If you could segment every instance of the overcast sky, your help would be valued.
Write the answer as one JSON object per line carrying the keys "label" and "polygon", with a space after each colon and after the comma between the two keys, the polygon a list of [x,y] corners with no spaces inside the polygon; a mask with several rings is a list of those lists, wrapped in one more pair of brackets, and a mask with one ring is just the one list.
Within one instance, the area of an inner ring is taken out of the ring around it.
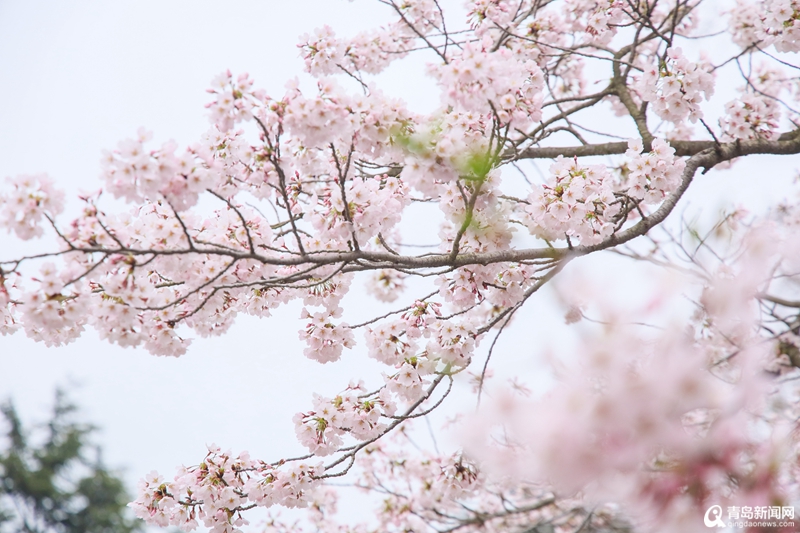
{"label": "overcast sky", "polygon": [[[47,172],[71,193],[98,188],[100,150],[114,148],[120,139],[133,136],[140,125],[154,131],[157,143],[173,138],[183,145],[194,142],[208,127],[204,106],[210,80],[221,71],[247,72],[272,94],[281,95],[286,80],[301,74],[302,64],[296,46],[299,35],[327,23],[344,35],[378,24],[388,13],[375,2],[334,0],[255,1],[155,0],[78,1],[0,0],[0,179],[22,173]],[[30,341],[22,334],[0,338],[0,400],[13,397],[26,420],[44,417],[55,387],[75,385],[72,395],[88,419],[103,429],[97,437],[111,466],[124,466],[129,484],[154,468],[171,477],[176,465],[197,463],[204,455],[204,444],[213,442],[235,451],[248,450],[256,457],[272,460],[301,451],[294,437],[291,415],[310,406],[311,391],[332,394],[344,387],[352,376],[376,379],[381,369],[358,352],[348,353],[339,364],[322,366],[304,358],[297,336],[300,307],[292,304],[265,321],[242,317],[225,337],[195,341],[188,354],[179,359],[153,357],[141,349],[124,349],[99,341],[93,331],[67,347],[51,350]],[[792,163],[767,163],[765,159],[740,165],[733,176],[712,172],[694,187],[692,202],[714,212],[723,203],[719,190],[728,198],[737,196],[761,206],[786,194]],[[503,340],[505,371],[522,374],[534,371],[538,347],[553,340],[545,334],[562,321],[558,312],[534,301],[516,321],[524,323]],[[437,102],[431,81],[419,75],[422,59],[412,59],[393,69],[383,78],[385,92],[404,97],[416,111],[431,109]],[[346,300],[356,317],[367,316],[377,305],[356,294]],[[6,259],[20,246],[2,233],[0,253]],[[543,343],[530,343],[539,333]]]}

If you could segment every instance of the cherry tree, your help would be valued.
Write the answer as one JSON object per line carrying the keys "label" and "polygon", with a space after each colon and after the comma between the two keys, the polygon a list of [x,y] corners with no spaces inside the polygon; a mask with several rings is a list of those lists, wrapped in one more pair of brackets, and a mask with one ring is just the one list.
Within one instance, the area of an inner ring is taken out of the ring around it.
{"label": "cherry tree", "polygon": [[[706,2],[696,0],[470,0],[463,6],[433,0],[376,0],[386,7],[386,25],[345,39],[326,26],[300,37],[299,50],[318,87],[309,93],[290,81],[283,95],[268,95],[246,74],[223,73],[211,82],[208,132],[193,146],[154,145],[145,129],[103,155],[103,192],[81,197],[82,210],[63,221],[65,196],[46,174],[11,177],[2,189],[0,223],[19,239],[52,238],[50,251],[0,260],[0,329],[56,346],[71,342],[92,326],[103,339],[163,356],[184,356],[194,336],[222,335],[241,313],[266,318],[286,303],[302,301],[299,331],[304,356],[327,365],[351,349],[384,365],[383,374],[356,376],[333,397],[316,395],[293,417],[297,438],[309,453],[299,457],[255,458],[213,446],[173,475],[147,474],[131,507],[149,524],[229,533],[245,526],[253,508],[305,508],[303,521],[269,518],[265,531],[542,532],[706,530],[711,505],[733,517],[771,523],[772,530],[796,531],[800,354],[800,209],[791,190],[785,202],[759,214],[737,206],[705,225],[680,217],[679,200],[707,172],[735,172],[740,160],[760,155],[780,159],[800,153],[796,52],[800,51],[800,2],[793,0]],[[516,381],[482,400],[500,334],[517,326],[513,317],[547,285],[553,285],[576,332],[571,352],[550,357],[558,385],[536,396]],[[590,277],[563,281],[565,266],[603,256],[619,255],[650,275],[650,288],[633,306],[616,303]],[[441,87],[441,106],[431,114],[416,113],[379,89],[380,73],[412,53],[426,55],[427,72]],[[454,453],[410,449],[412,424],[445,406],[454,384],[467,381],[475,392],[455,430],[463,445]],[[358,524],[336,521],[337,481],[343,478],[374,496],[375,513]],[[358,324],[349,319],[341,300],[357,284],[393,309]],[[407,231],[411,217],[430,221]]]}

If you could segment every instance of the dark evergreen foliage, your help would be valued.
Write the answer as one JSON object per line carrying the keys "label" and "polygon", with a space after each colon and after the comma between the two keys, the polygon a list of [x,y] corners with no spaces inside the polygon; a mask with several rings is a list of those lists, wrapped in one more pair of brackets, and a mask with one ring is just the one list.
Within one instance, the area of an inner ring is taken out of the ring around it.
{"label": "dark evergreen foliage", "polygon": [[130,499],[120,478],[102,464],[99,449],[92,446],[87,438],[94,429],[91,425],[74,421],[75,406],[67,400],[63,392],[57,391],[52,417],[47,424],[30,428],[24,427],[12,402],[8,401],[0,407],[1,419],[5,426],[5,441],[0,448],[0,533],[130,533],[141,531],[141,525],[127,512],[126,505]]}

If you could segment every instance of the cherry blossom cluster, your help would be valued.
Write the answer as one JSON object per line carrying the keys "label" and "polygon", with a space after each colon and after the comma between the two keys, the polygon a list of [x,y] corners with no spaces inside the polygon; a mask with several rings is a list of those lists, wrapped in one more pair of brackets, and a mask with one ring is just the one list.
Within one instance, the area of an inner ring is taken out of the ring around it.
{"label": "cherry blossom cluster", "polygon": [[430,336],[431,329],[441,318],[440,303],[417,300],[402,314],[400,319],[381,323],[374,328],[368,327],[365,334],[369,356],[387,365],[395,366],[414,356],[417,352],[419,339]]}
{"label": "cherry blossom cluster", "polygon": [[744,140],[757,138],[774,139],[779,136],[778,127],[780,116],[780,111],[776,102],[771,98],[753,94],[745,94],[739,99],[730,101],[725,106],[726,116],[720,121],[724,133],[727,138]]}
{"label": "cherry blossom cluster", "polygon": [[[414,131],[407,136],[399,138],[405,146],[404,166],[400,176],[403,181],[424,194],[434,197],[440,197],[440,204],[452,205],[456,195],[461,195],[455,182],[462,175],[477,179],[485,179],[475,173],[487,159],[490,148],[487,137],[493,126],[491,117],[472,112],[448,111],[436,114],[423,123],[417,124]],[[463,209],[463,200],[458,208]]]}
{"label": "cherry blossom cluster", "polygon": [[[385,377],[390,388],[409,400],[416,399],[421,394],[422,388],[426,383],[422,378],[433,373],[438,363],[449,368],[462,368],[469,364],[470,358],[479,340],[475,320],[469,317],[460,321],[447,320],[441,315],[440,303],[417,301],[397,320],[384,322],[373,328],[368,328],[366,338],[369,355],[382,363],[396,367],[400,370],[394,375]],[[418,354],[422,338],[429,339],[422,353]]]}
{"label": "cherry blossom cluster", "polygon": [[399,10],[402,19],[404,19],[404,24],[399,25],[405,33],[410,35],[420,33],[424,35],[429,34],[435,30],[441,29],[443,21],[443,13],[435,0],[406,0],[396,4]]}
{"label": "cherry blossom cluster", "polygon": [[477,302],[481,301],[485,298],[486,284],[494,281],[495,275],[496,267],[484,267],[477,266],[473,267],[460,269],[452,276],[440,276],[436,281],[440,286],[440,294],[446,302],[453,304],[459,307],[465,308]]}
{"label": "cherry blossom cluster", "polygon": [[263,91],[253,89],[253,81],[247,73],[242,73],[234,80],[233,75],[229,70],[219,75],[212,80],[212,87],[207,91],[215,96],[215,100],[205,106],[210,110],[209,119],[212,123],[220,125],[220,129],[224,131],[230,130],[234,124],[250,118],[252,104],[248,100],[262,101],[265,96]]}
{"label": "cherry blossom cluster", "polygon": [[[638,350],[626,343],[641,343],[637,338],[612,338],[593,339],[591,346],[582,346],[584,367],[570,371],[543,404],[546,408],[536,414],[537,426],[550,428],[552,435],[529,442],[537,449],[529,456],[544,470],[539,474],[571,489],[579,487],[591,479],[601,479],[606,471],[636,469],[660,449],[678,449],[684,445],[684,435],[666,424],[656,422],[670,420],[677,424],[684,413],[697,409],[719,409],[720,384],[700,371],[706,363],[701,352],[691,349],[689,344],[678,342],[673,346],[661,346],[662,351],[640,361],[616,354],[637,354]],[[564,454],[563,447],[566,442],[585,448]],[[571,464],[558,459],[569,457]],[[576,457],[586,462],[571,462]],[[579,435],[593,435],[589,440]]]}
{"label": "cherry blossom cluster", "polygon": [[[401,100],[385,97],[378,89],[367,95],[353,94],[347,91],[332,78],[324,78],[318,82],[319,94],[308,98],[297,89],[290,89],[283,102],[283,114],[276,117],[302,144],[303,149],[316,148],[324,151],[327,160],[332,156],[330,148],[332,142],[341,153],[339,167],[346,168],[347,153],[352,150],[369,153],[371,158],[380,158],[384,153],[393,154],[391,147],[387,146],[394,137],[403,134],[405,125],[412,117]],[[326,161],[329,166],[336,166],[332,162]],[[350,171],[356,170],[350,164]]]}
{"label": "cherry blossom cluster", "polygon": [[396,366],[396,371],[389,374],[383,374],[386,389],[406,402],[413,402],[418,400],[423,396],[426,387],[430,382],[428,378],[435,373],[437,366],[437,360],[423,356],[414,356],[407,358]]}
{"label": "cherry blossom cluster", "polygon": [[173,142],[165,143],[160,150],[147,151],[143,145],[152,138],[152,133],[140,129],[137,138],[120,141],[115,152],[106,151],[102,160],[103,173],[106,189],[118,198],[122,198],[129,202],[140,202],[146,199],[157,200],[163,196],[170,200],[181,211],[195,204],[200,193],[213,184],[214,176],[205,163],[189,151],[180,156],[174,154],[178,146]]}
{"label": "cherry blossom cluster", "polygon": [[[616,35],[616,27],[627,21],[629,17],[625,13],[625,3],[619,0],[570,0],[568,12],[576,16],[572,27],[577,31],[583,31],[590,35],[597,43],[606,44]],[[584,22],[583,16],[587,17]]]}
{"label": "cherry blossom cluster", "polygon": [[15,306],[10,293],[10,289],[13,290],[15,288],[10,280],[0,274],[0,335],[6,336],[13,333],[20,327],[15,317]]}
{"label": "cherry blossom cluster", "polygon": [[[538,403],[504,399],[479,427],[491,422],[503,424],[504,448],[493,447],[479,455],[502,472],[523,479],[545,479],[567,493],[584,489],[589,502],[619,501],[646,522],[657,520],[666,531],[684,531],[699,520],[708,505],[705,499],[711,493],[717,498],[738,489],[734,501],[785,501],[783,493],[775,492],[777,472],[768,465],[781,460],[748,436],[748,419],[739,408],[761,386],[756,378],[734,386],[709,373],[705,352],[678,335],[657,340],[654,353],[641,352],[642,340],[609,331],[604,338],[593,338],[580,347],[582,367],[562,369],[559,385]],[[730,479],[737,480],[738,487],[727,486]],[[486,439],[476,433],[475,440]],[[622,485],[620,475],[626,476]]]}
{"label": "cherry blossom cluster", "polygon": [[426,347],[426,351],[429,358],[434,358],[448,366],[457,367],[466,367],[469,363],[477,343],[476,325],[467,320],[457,321],[447,321],[439,320],[435,325],[430,334],[431,338]]}
{"label": "cherry blossom cluster", "polygon": [[405,286],[404,281],[407,276],[400,272],[387,269],[376,272],[371,278],[367,287],[368,292],[379,301],[389,303],[396,301],[400,296]]}
{"label": "cherry blossom cluster", "polygon": [[13,179],[6,179],[11,186],[10,190],[0,195],[0,207],[2,211],[0,221],[0,225],[15,233],[19,238],[26,240],[43,235],[42,221],[46,217],[54,217],[63,211],[64,205],[64,193],[55,188],[53,180],[45,175],[23,175]]}
{"label": "cherry blossom cluster", "polygon": [[530,217],[525,222],[532,233],[550,241],[560,240],[566,237],[574,237],[584,244],[594,244],[611,235],[614,229],[613,217],[620,212],[619,202],[615,201],[612,184],[612,176],[606,167],[601,165],[583,166],[575,159],[559,157],[550,168],[551,177],[548,184],[536,188],[529,196],[526,211]]}
{"label": "cherry blossom cluster", "polygon": [[73,284],[70,290],[65,290],[65,285],[54,263],[44,263],[36,280],[39,285],[38,289],[25,295],[24,299],[27,303],[23,309],[22,319],[28,334],[33,339],[42,341],[49,346],[56,346],[70,342],[82,334],[87,320],[88,302],[87,298],[80,298],[77,290],[81,288]]}
{"label": "cherry blossom cluster", "polygon": [[338,307],[337,308],[311,313],[304,309],[302,314],[302,318],[310,319],[305,329],[300,331],[300,339],[306,341],[307,347],[303,350],[306,356],[321,363],[326,363],[338,360],[341,356],[343,349],[353,347],[354,339],[352,331],[346,323],[335,324],[332,320],[341,317],[343,309]]}
{"label": "cherry blossom cluster", "polygon": [[[409,328],[406,320],[396,320],[386,323],[382,323],[374,328],[368,328],[365,335],[368,352],[371,357],[385,364],[394,366],[399,365],[417,354],[419,337],[422,333],[420,328],[414,327]],[[424,332],[428,333],[427,324],[423,328]],[[424,306],[421,302],[417,305]]]}
{"label": "cherry blossom cluster", "polygon": [[558,48],[568,46],[569,38],[566,31],[569,23],[564,19],[569,17],[560,10],[548,9],[542,9],[538,15],[531,20],[522,21],[518,23],[520,33],[531,37],[534,42],[511,42],[518,50],[514,50],[525,57],[529,57],[537,62],[541,67],[558,72],[559,77],[566,76],[577,83],[581,83],[582,75],[571,76],[569,72],[570,67],[583,66],[580,58],[575,59],[565,56],[563,61],[570,65],[565,69],[553,69],[554,65],[548,55],[557,52]]}
{"label": "cherry blossom cluster", "polygon": [[768,3],[766,14],[763,21],[765,34],[779,52],[800,52],[800,3],[796,0],[773,0]]}
{"label": "cherry blossom cluster", "polygon": [[783,93],[791,90],[787,77],[784,72],[774,67],[770,68],[762,64],[755,67],[753,78],[749,83],[741,88],[741,96],[725,104],[726,115],[720,119],[720,125],[726,139],[738,139],[742,140],[758,138],[769,139],[777,139],[781,116],[779,100]]}
{"label": "cherry blossom cluster", "polygon": [[498,28],[508,28],[513,21],[517,11],[513,1],[506,0],[475,0],[468,3],[469,10],[467,16],[471,27],[475,29],[477,35],[481,35],[487,31]]}
{"label": "cherry blossom cluster", "polygon": [[407,192],[402,181],[398,178],[383,175],[369,178],[356,178],[347,182],[343,187],[334,182],[317,193],[319,210],[312,213],[311,222],[322,238],[346,241],[353,237],[358,243],[366,242],[382,234],[388,234],[400,220],[399,214],[408,202]]}
{"label": "cherry blossom cluster", "polygon": [[371,32],[363,32],[352,38],[345,40],[337,38],[334,30],[327,25],[317,29],[310,35],[306,34],[301,37],[300,48],[305,61],[306,71],[315,76],[326,76],[349,72],[380,73],[393,60],[403,56],[404,45],[409,40],[394,26]]}
{"label": "cherry blossom cluster", "polygon": [[379,531],[395,532],[410,531],[443,531],[452,528],[473,533],[484,531],[523,531],[537,525],[546,526],[559,533],[575,531],[583,523],[591,522],[597,527],[608,526],[614,520],[619,520],[619,512],[606,505],[594,506],[594,516],[587,521],[587,513],[582,511],[581,499],[565,497],[557,502],[548,486],[537,483],[519,483],[508,478],[500,479],[483,470],[480,462],[460,451],[454,453],[425,451],[410,453],[404,446],[406,439],[419,437],[410,425],[404,432],[370,445],[367,452],[356,464],[359,469],[359,486],[380,496],[382,500],[376,514]]}
{"label": "cherry blossom cluster", "polygon": [[699,106],[704,96],[707,101],[714,93],[714,82],[712,74],[708,71],[706,66],[692,62],[685,58],[681,49],[677,47],[669,47],[664,60],[659,59],[658,65],[650,65],[644,72],[636,86],[643,100],[651,103],[655,114],[667,121],[677,124],[681,123],[688,117],[692,123],[704,116]]}
{"label": "cherry blossom cluster", "polygon": [[487,283],[486,300],[494,306],[502,308],[508,308],[518,304],[524,299],[524,293],[535,281],[536,270],[527,266],[513,264],[511,265],[503,265],[496,274],[496,277],[491,286]]}
{"label": "cherry blossom cluster", "polygon": [[406,56],[409,50],[413,49],[416,38],[423,37],[440,28],[443,20],[441,11],[433,0],[406,0],[400,3],[393,4],[400,19],[378,29],[359,33],[354,37],[345,39],[338,38],[334,30],[327,25],[317,29],[311,34],[303,34],[298,45],[305,63],[306,71],[317,77],[321,77],[345,73],[361,80],[361,73],[376,74],[382,71],[393,61]]}
{"label": "cherry blossom cluster", "polygon": [[[179,319],[203,336],[222,333],[229,327],[239,310],[263,316],[264,311],[286,301],[285,295],[277,293],[256,312],[255,304],[269,291],[252,291],[240,289],[236,295],[218,295],[202,288],[214,281],[242,281],[261,276],[266,271],[243,266],[228,274],[224,257],[213,256],[200,260],[172,255],[152,257],[149,263],[153,270],[137,269],[135,258],[118,253],[104,262],[95,257],[72,254],[67,262],[67,269],[61,274],[62,286],[70,280],[78,280],[86,269],[93,269],[95,275],[87,279],[91,295],[71,282],[67,292],[45,293],[44,298],[71,306],[94,306],[90,321],[103,337],[124,346],[136,346],[144,342],[149,351],[162,355],[182,355],[190,342],[179,336],[174,325]],[[196,222],[200,228],[192,231],[192,241],[215,243],[219,246],[246,248],[248,237],[255,243],[269,242],[270,227],[259,223],[258,217],[252,217],[245,230],[232,208],[214,212],[208,219],[178,218],[173,210],[162,202],[145,205],[133,212],[101,223],[97,208],[87,207],[84,218],[78,219],[66,236],[75,247],[115,246],[119,243],[132,248],[159,250],[186,245],[188,236],[181,224]],[[209,305],[200,312],[191,313],[192,306],[203,300]],[[29,335],[55,331],[54,327],[27,330]],[[57,337],[48,342],[67,342],[73,339]],[[184,295],[175,288],[191,286]],[[225,222],[220,231],[219,221]]]}
{"label": "cherry blossom cluster", "polygon": [[796,0],[769,0],[763,1],[737,0],[736,6],[730,10],[730,29],[734,42],[743,48],[758,45],[764,47],[773,45],[778,52],[800,52],[800,3]]}
{"label": "cherry blossom cluster", "polygon": [[[278,181],[277,173],[268,164],[268,151],[263,147],[257,148],[249,143],[241,129],[236,131],[221,129],[225,124],[216,123],[204,134],[201,142],[191,147],[191,151],[197,154],[196,167],[192,172],[201,172],[207,167],[208,188],[213,188],[217,194],[230,198],[241,191],[245,191],[260,199],[270,198],[274,191],[274,183]],[[268,114],[263,107],[253,105],[251,111],[260,115],[262,124],[268,124],[276,129],[280,124],[278,119],[271,121],[264,117]],[[278,115],[275,113],[269,112],[270,119]],[[274,102],[266,101],[263,105],[274,105]]]}
{"label": "cherry blossom cluster", "polygon": [[501,124],[524,128],[540,120],[544,81],[543,73],[534,61],[520,61],[507,49],[491,52],[491,39],[485,39],[479,43],[465,45],[458,55],[453,57],[447,65],[436,68],[433,72],[439,83],[445,90],[445,100],[465,110],[483,114],[495,113]]}
{"label": "cherry blossom cluster", "polygon": [[197,467],[181,468],[172,482],[166,481],[156,472],[152,472],[139,482],[139,498],[130,504],[137,516],[149,524],[165,527],[170,525],[179,527],[184,531],[194,531],[201,523],[213,533],[241,533],[240,527],[249,523],[241,513],[252,506],[267,507],[278,505],[289,507],[306,507],[313,498],[313,494],[320,482],[318,477],[322,472],[321,466],[296,463],[275,466],[251,459],[246,451],[235,457],[212,444],[204,460]]}
{"label": "cherry blossom cluster", "polygon": [[[677,325],[645,340],[624,327],[629,317],[641,318],[667,308],[674,287],[657,289],[643,312],[618,310],[606,302],[600,305],[609,318],[601,331],[585,336],[575,350],[579,356],[571,363],[560,362],[556,368],[558,384],[540,400],[530,401],[508,396],[497,399],[493,410],[466,430],[480,443],[488,438],[470,429],[498,423],[502,446],[480,450],[484,470],[494,470],[525,479],[546,479],[562,491],[582,490],[588,502],[617,501],[643,524],[657,522],[665,532],[695,530],[711,500],[730,505],[777,502],[786,506],[796,492],[797,444],[791,433],[796,427],[797,369],[792,362],[794,333],[777,342],[757,335],[758,315],[754,302],[770,277],[796,271],[798,242],[793,228],[769,223],[728,236],[736,260],[709,273],[689,330]],[[772,381],[765,369],[792,379]],[[578,283],[573,289],[575,298],[586,298]],[[759,425],[769,419],[770,428]]]}
{"label": "cherry blossom cluster", "polygon": [[[581,167],[577,162],[561,158],[549,169],[555,180],[531,194],[526,212],[530,215],[529,227],[533,233],[549,240],[559,239],[563,236],[575,237],[585,244],[593,244],[609,235],[612,230],[615,216],[620,210],[619,201],[613,197],[612,178],[604,166]],[[651,152],[643,153],[642,139],[632,139],[629,143],[624,179],[619,188],[632,198],[651,204],[659,203],[675,190],[680,182],[685,165],[683,160],[675,157],[675,151],[664,139],[653,139]]]}
{"label": "cherry blossom cluster", "polygon": [[374,438],[386,429],[386,425],[381,419],[394,416],[397,407],[388,389],[383,388],[377,393],[369,394],[362,383],[351,384],[345,391],[333,398],[326,398],[315,395],[313,402],[313,410],[296,414],[293,420],[295,424],[295,431],[299,441],[317,456],[324,456],[338,451],[343,443],[342,437],[348,434],[357,440],[364,441]]}
{"label": "cherry blossom cluster", "polygon": [[[476,252],[507,249],[512,239],[514,231],[509,223],[509,219],[512,209],[508,204],[502,201],[502,191],[500,187],[501,174],[496,168],[483,175],[481,168],[486,166],[488,159],[485,157],[473,157],[468,163],[476,177],[464,187],[455,182],[444,184],[439,188],[440,194],[439,206],[443,214],[447,217],[440,231],[443,249],[452,247],[463,226],[465,218],[471,217],[471,223],[465,229],[458,244],[460,250]],[[484,274],[483,281],[492,282],[496,272],[493,268],[483,269],[476,267],[471,272]],[[475,195],[475,202],[470,212],[468,207],[469,201],[465,202],[464,197],[467,192],[471,195]],[[449,287],[458,287],[463,279],[452,278]],[[443,290],[442,294],[448,302],[455,291],[449,295]],[[443,283],[442,277],[436,283]]]}
{"label": "cherry blossom cluster", "polygon": [[564,5],[549,9],[544,6],[537,6],[536,16],[526,20],[525,14],[530,15],[528,3],[515,2],[511,0],[478,0],[468,2],[469,11],[468,18],[478,37],[504,31],[525,35],[523,23],[527,22],[538,44],[544,48],[559,41],[558,37],[543,38],[541,33],[544,28],[551,28],[561,33],[570,35],[581,42],[607,44],[616,33],[616,27],[630,19],[623,8],[625,3],[615,0],[570,0]]}
{"label": "cherry blossom cluster", "polygon": [[379,516],[382,526],[391,531],[428,531],[425,518],[438,523],[447,512],[457,513],[459,500],[466,500],[480,493],[482,482],[476,465],[460,454],[441,455],[428,453],[415,456],[408,456],[395,446],[376,444],[369,448],[369,453],[362,462],[361,485],[368,487],[392,487],[384,502],[383,512]]}
{"label": "cherry blossom cluster", "polygon": [[683,159],[675,157],[675,149],[670,146],[666,140],[656,138],[652,142],[651,151],[644,154],[641,139],[634,139],[629,142],[629,148],[626,155],[629,160],[626,164],[627,172],[623,187],[627,195],[633,198],[642,200],[647,204],[657,204],[664,200],[666,196],[675,191],[680,183],[685,164]]}
{"label": "cherry blossom cluster", "polygon": [[411,453],[404,446],[408,439],[417,439],[413,426],[405,426],[401,432],[368,446],[354,465],[358,469],[356,487],[381,498],[375,507],[375,520],[343,524],[336,517],[338,499],[333,487],[315,490],[314,499],[309,505],[307,524],[286,520],[274,513],[268,521],[266,533],[365,533],[382,530],[388,533],[442,531],[454,527],[470,533],[485,531],[518,531],[536,524],[549,525],[557,533],[573,532],[589,519],[594,526],[602,527],[622,523],[620,512],[609,505],[596,505],[590,515],[582,509],[582,502],[576,497],[556,501],[548,488],[536,484],[512,485],[506,481],[490,479],[475,461],[461,453],[423,451]]}
{"label": "cherry blossom cluster", "polygon": [[298,90],[286,104],[286,113],[284,119],[287,128],[294,132],[306,148],[326,148],[334,138],[348,138],[347,133],[340,135],[339,131],[354,132],[358,126],[357,118],[351,109],[349,97],[333,79],[327,79],[319,83],[319,96],[307,98]]}
{"label": "cherry blossom cluster", "polygon": [[[397,320],[389,321],[368,329],[365,335],[368,353],[371,357],[395,369],[384,375],[385,388],[407,402],[415,401],[421,397],[430,383],[429,378],[438,371],[447,373],[467,366],[480,338],[475,324],[470,318],[457,322],[442,319],[438,304],[418,301]],[[422,339],[428,339],[423,350]]]}

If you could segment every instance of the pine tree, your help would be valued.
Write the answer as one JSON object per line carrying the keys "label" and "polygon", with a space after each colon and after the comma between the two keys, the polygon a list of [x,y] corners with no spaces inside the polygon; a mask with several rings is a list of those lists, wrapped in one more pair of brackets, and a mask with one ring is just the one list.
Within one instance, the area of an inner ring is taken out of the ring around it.
{"label": "pine tree", "polygon": [[88,440],[95,427],[74,420],[76,408],[61,391],[57,391],[51,419],[47,424],[30,428],[24,426],[13,403],[8,401],[0,407],[6,427],[4,444],[0,452],[0,533],[131,533],[142,530],[139,524],[126,513],[126,504],[130,499],[121,480],[116,473],[106,468],[101,459],[100,449],[92,446]]}

